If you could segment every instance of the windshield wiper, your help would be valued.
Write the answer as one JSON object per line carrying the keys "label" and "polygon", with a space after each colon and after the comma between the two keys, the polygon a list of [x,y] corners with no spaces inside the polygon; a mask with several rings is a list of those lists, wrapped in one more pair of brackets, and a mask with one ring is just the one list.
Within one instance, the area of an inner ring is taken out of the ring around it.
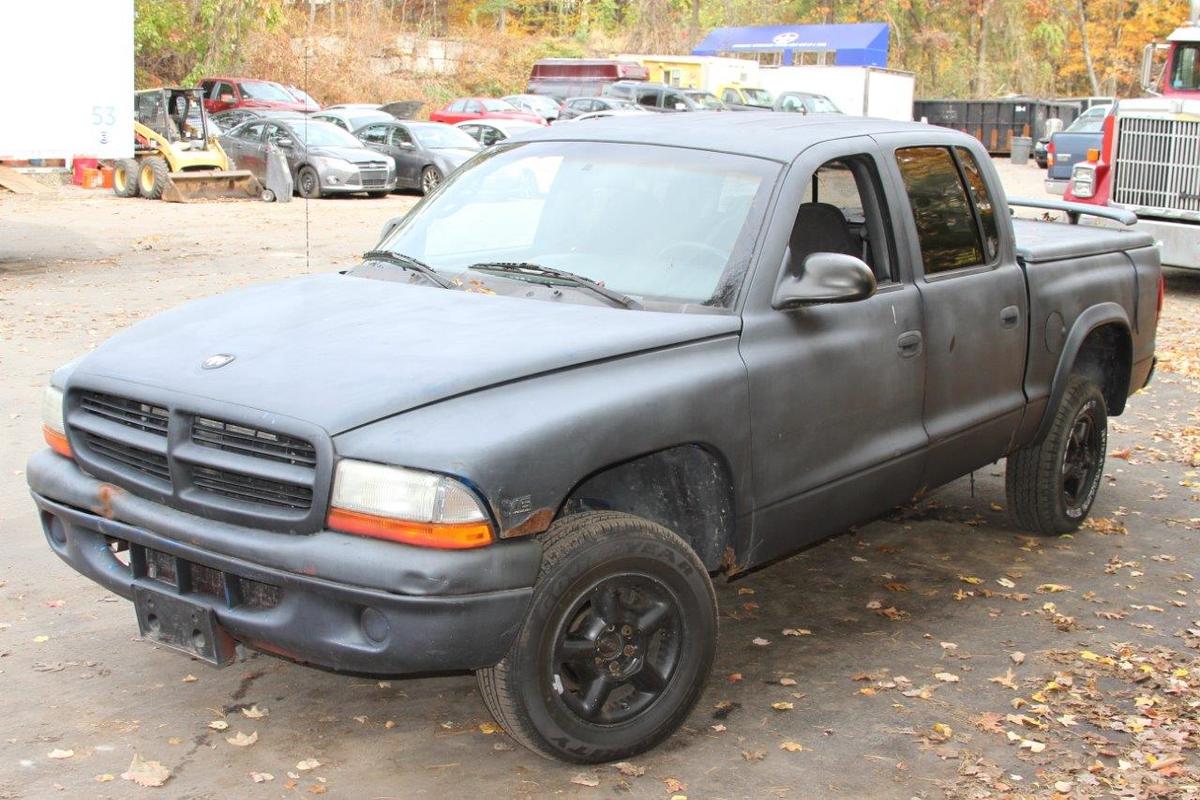
{"label": "windshield wiper", "polygon": [[456,288],[456,284],[450,279],[442,275],[425,263],[413,257],[385,250],[372,250],[363,255],[364,260],[379,260],[418,273],[431,282],[443,288],[450,289]]}
{"label": "windshield wiper", "polygon": [[626,295],[612,290],[593,280],[571,272],[527,262],[482,262],[471,265],[468,269],[480,271],[489,271],[501,273],[513,273],[536,277],[552,278],[589,291],[608,300],[614,304],[630,309],[642,309],[641,303]]}

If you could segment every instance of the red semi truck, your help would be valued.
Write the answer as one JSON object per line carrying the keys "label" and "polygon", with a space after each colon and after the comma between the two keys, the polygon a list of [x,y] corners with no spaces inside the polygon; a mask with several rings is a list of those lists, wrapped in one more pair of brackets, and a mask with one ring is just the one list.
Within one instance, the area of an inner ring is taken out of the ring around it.
{"label": "red semi truck", "polygon": [[1162,264],[1200,270],[1200,2],[1193,0],[1189,22],[1173,31],[1165,44],[1148,44],[1143,56],[1142,83],[1149,97],[1118,101],[1114,113],[1105,118],[1101,148],[1088,153],[1086,160],[1074,166],[1065,199],[1085,203],[1118,207],[1137,213],[1140,227],[1161,243]]}

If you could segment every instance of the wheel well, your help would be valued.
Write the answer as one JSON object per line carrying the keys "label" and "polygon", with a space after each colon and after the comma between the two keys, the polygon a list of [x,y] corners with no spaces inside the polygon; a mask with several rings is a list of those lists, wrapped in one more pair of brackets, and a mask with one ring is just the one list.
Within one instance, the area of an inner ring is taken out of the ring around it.
{"label": "wheel well", "polygon": [[734,492],[730,470],[722,458],[700,445],[688,444],[657,451],[604,469],[581,481],[569,494],[560,511],[562,515],[588,510],[613,510],[626,512],[656,522],[671,530],[688,542],[709,570],[714,571],[719,568],[725,550],[732,542],[734,526]]}
{"label": "wheel well", "polygon": [[1087,377],[1100,387],[1105,399],[1108,413],[1115,416],[1123,412],[1127,397],[1131,370],[1132,346],[1128,330],[1120,324],[1110,323],[1100,326],[1089,332],[1075,358],[1071,373],[1081,374]]}

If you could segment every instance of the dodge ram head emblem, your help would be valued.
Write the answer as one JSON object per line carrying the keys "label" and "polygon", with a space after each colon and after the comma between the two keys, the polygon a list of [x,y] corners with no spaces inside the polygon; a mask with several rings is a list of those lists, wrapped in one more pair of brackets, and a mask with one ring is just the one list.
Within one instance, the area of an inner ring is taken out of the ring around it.
{"label": "dodge ram head emblem", "polygon": [[202,368],[208,370],[221,368],[232,362],[236,357],[231,354],[219,353],[207,357],[201,364]]}

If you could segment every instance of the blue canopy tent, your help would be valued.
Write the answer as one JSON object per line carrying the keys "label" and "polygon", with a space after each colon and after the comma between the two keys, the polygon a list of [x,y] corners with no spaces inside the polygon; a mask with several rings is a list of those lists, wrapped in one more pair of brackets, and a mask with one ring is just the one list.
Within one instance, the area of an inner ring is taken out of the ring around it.
{"label": "blue canopy tent", "polygon": [[693,55],[709,56],[748,53],[781,53],[781,64],[787,66],[795,64],[795,54],[799,52],[836,52],[834,64],[887,67],[890,26],[885,23],[853,23],[855,24],[791,25],[719,28],[709,33],[692,51]]}

